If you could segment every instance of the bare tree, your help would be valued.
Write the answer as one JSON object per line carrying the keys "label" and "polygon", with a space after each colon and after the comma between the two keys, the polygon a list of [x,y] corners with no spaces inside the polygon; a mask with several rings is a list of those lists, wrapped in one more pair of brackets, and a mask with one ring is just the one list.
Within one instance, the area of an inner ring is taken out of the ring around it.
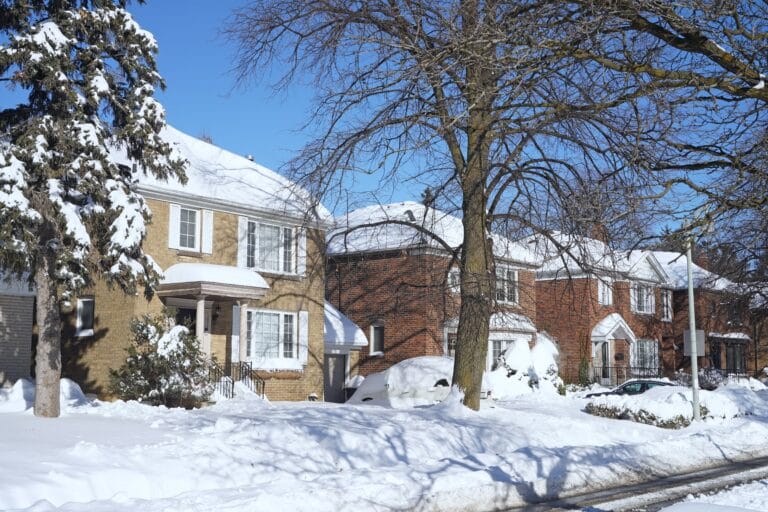
{"label": "bare tree", "polygon": [[[547,1],[472,1],[439,2],[422,0],[349,2],[345,0],[283,1],[258,0],[235,12],[226,32],[238,44],[237,71],[243,81],[264,75],[265,66],[286,66],[277,87],[311,75],[317,92],[316,107],[310,126],[320,126],[320,133],[290,165],[294,177],[312,185],[327,200],[340,197],[355,173],[377,174],[383,183],[412,183],[431,188],[439,202],[459,205],[464,226],[461,259],[461,305],[453,383],[465,391],[464,403],[477,410],[487,347],[488,324],[494,301],[495,270],[488,230],[504,222],[529,230],[544,229],[547,220],[534,215],[569,197],[579,176],[612,176],[615,183],[633,183],[637,191],[654,183],[635,184],[644,167],[635,149],[649,120],[658,120],[647,84],[623,85],[591,59],[576,59],[542,43],[555,40],[566,46],[582,47],[591,40],[593,28],[575,16],[579,6]],[[645,109],[641,115],[634,101],[643,97]]]}

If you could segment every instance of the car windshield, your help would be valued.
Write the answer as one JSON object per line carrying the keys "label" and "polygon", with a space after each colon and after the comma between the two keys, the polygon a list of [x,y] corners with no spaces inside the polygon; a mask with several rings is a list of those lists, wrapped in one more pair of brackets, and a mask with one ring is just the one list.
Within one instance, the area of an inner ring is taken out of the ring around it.
{"label": "car windshield", "polygon": [[632,393],[639,393],[641,389],[641,383],[639,382],[632,382],[634,383],[630,383],[626,384],[619,389],[620,392],[625,393],[631,394]]}

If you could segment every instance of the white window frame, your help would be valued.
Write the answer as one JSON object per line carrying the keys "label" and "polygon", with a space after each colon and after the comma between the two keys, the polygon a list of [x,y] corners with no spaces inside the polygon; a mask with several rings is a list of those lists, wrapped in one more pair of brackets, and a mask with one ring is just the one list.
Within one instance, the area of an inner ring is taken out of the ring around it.
{"label": "white window frame", "polygon": [[[632,288],[633,299],[632,304],[633,308],[633,312],[640,314],[646,314],[651,315],[655,314],[655,289],[651,284],[637,283],[633,283]],[[641,302],[641,290],[643,290],[643,299]]]}
{"label": "white window frame", "polygon": [[[94,335],[95,317],[95,299],[92,297],[85,297],[83,298],[77,298],[76,332],[75,333],[76,337],[86,337]],[[83,323],[84,302],[89,302],[92,304],[91,325],[89,328],[84,328]]]}
{"label": "white window frame", "polygon": [[672,290],[661,290],[661,306],[662,320],[670,323],[673,319],[672,294]]}
{"label": "white window frame", "polygon": [[[370,325],[370,350],[369,355],[374,356],[378,356],[383,355],[384,351],[384,341],[386,330],[384,324],[380,323]],[[376,350],[376,342],[375,333],[377,329],[381,329],[381,345],[380,350]]]}
{"label": "white window frame", "polygon": [[[497,265],[496,270],[496,281],[495,286],[496,290],[495,295],[497,302],[505,304],[511,304],[515,305],[519,303],[519,274],[517,269],[504,265]],[[514,281],[514,287],[513,291],[514,297],[510,298],[511,294],[508,285],[509,283],[508,272],[512,273]]]}
{"label": "white window frame", "polygon": [[[179,222],[178,231],[179,235],[178,244],[179,249],[189,251],[200,252],[201,232],[201,224],[202,217],[201,212],[199,209],[180,206],[179,211]],[[192,247],[182,245],[181,238],[181,225],[182,223],[181,216],[184,211],[193,212],[195,220],[194,235],[194,246]]]}
{"label": "white window frame", "polygon": [[448,288],[450,292],[456,294],[460,293],[461,287],[460,278],[461,278],[459,269],[454,267],[449,270],[447,277],[447,282]]}
{"label": "white window frame", "polygon": [[[297,231],[294,227],[266,222],[262,222],[256,219],[248,218],[245,227],[246,231],[244,243],[245,243],[245,266],[261,272],[277,274],[283,274],[294,275],[298,273],[299,269],[298,252],[299,252]],[[266,268],[261,266],[260,255],[261,248],[260,231],[261,227],[277,228],[279,230],[277,247],[278,257],[278,269]],[[290,244],[286,246],[286,233],[289,232],[291,237]],[[290,257],[286,258],[286,249],[290,249]],[[253,233],[251,236],[251,229],[253,229]]]}
{"label": "white window frame", "polygon": [[449,338],[452,336],[456,337],[456,343],[457,341],[457,330],[452,328],[448,329],[444,329],[444,333],[443,349],[445,357],[455,357],[455,350],[456,347],[454,343],[454,353],[451,355],[449,348]]}
{"label": "white window frame", "polygon": [[613,304],[613,282],[610,278],[604,277],[597,277],[598,285],[598,304],[605,306],[609,306]]}
{"label": "white window frame", "polygon": [[[263,360],[292,360],[299,361],[300,357],[299,350],[299,325],[297,313],[293,312],[265,309],[258,309],[248,308],[246,311],[246,325],[247,329],[246,336],[246,360],[259,363]],[[277,356],[262,356],[254,353],[256,344],[254,329],[256,319],[255,315],[274,315],[278,316],[278,337]],[[292,357],[285,357],[285,319],[290,317],[292,328]]]}
{"label": "white window frame", "polygon": [[[639,369],[644,368],[660,368],[660,349],[658,341],[654,339],[637,339],[632,345],[632,359],[630,365]],[[648,364],[643,364],[644,362],[640,361],[641,355],[648,356],[653,360]]]}

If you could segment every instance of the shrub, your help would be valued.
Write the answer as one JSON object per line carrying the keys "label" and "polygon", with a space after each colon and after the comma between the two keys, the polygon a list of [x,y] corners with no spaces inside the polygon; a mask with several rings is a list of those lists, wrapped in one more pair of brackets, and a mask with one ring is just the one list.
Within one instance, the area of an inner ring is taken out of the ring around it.
{"label": "shrub", "polygon": [[[585,411],[590,414],[608,418],[628,420],[632,421],[656,426],[661,428],[676,429],[687,427],[691,422],[692,418],[682,414],[664,418],[656,415],[644,409],[639,409],[635,410],[621,405],[610,405],[603,403],[590,402],[585,406]],[[700,412],[702,417],[708,416],[709,412],[706,407],[700,404]]]}
{"label": "shrub", "polygon": [[132,400],[171,407],[197,407],[207,400],[213,390],[213,384],[210,379],[211,369],[215,363],[206,358],[196,337],[184,326],[173,326],[171,321],[166,315],[146,316],[131,321],[132,342],[127,351],[128,355],[124,364],[118,370],[110,369],[110,390],[122,400]]}

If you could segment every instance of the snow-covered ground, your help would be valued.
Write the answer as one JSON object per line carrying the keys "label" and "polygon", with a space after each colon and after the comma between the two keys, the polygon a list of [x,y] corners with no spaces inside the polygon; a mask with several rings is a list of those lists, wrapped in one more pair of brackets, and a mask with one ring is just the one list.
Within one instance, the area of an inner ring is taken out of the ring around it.
{"label": "snow-covered ground", "polygon": [[[0,482],[0,509],[89,511],[266,510],[358,511],[363,510],[488,510],[522,503],[526,499],[612,486],[734,459],[768,456],[768,416],[762,414],[728,419],[716,418],[675,431],[631,422],[591,416],[583,412],[586,400],[575,395],[564,397],[550,393],[533,393],[502,402],[487,401],[477,414],[462,407],[455,392],[438,405],[401,409],[376,406],[315,403],[270,403],[257,398],[239,398],[198,410],[171,410],[132,403],[86,402],[73,386],[66,389],[67,404],[61,419],[36,419],[29,408],[30,390],[19,388],[11,392],[0,391],[0,450],[5,470]],[[731,396],[746,396],[757,405],[768,400],[767,390],[730,392]]]}
{"label": "snow-covered ground", "polygon": [[690,496],[683,502],[664,509],[665,512],[759,512],[768,510],[768,480],[760,480],[755,482],[739,485],[723,491],[711,494],[702,494],[694,496]]}

